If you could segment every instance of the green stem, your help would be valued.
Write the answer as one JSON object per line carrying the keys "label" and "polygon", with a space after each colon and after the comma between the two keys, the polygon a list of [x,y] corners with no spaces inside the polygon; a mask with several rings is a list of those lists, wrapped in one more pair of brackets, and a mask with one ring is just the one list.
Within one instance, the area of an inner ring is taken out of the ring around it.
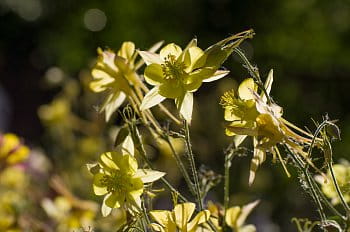
{"label": "green stem", "polygon": [[234,151],[232,148],[230,151],[226,152],[225,158],[224,169],[225,169],[224,172],[224,215],[223,226],[221,227],[225,228],[226,224],[226,220],[225,220],[228,207],[229,207],[229,197],[230,179],[230,169],[232,157]]}
{"label": "green stem", "polygon": [[302,163],[288,147],[289,146],[285,146],[291,155],[293,159],[299,168],[303,173],[305,177],[307,183],[311,191],[312,198],[313,198],[318,208],[318,210],[322,223],[323,224],[326,219],[326,218],[322,204],[317,194],[314,186],[312,183],[310,175],[307,168]]}
{"label": "green stem", "polygon": [[144,215],[145,220],[146,220],[147,225],[146,229],[148,226],[151,230],[152,232],[153,230],[154,229],[150,226],[151,222],[148,216],[146,208],[144,204],[144,202],[142,202],[141,207],[142,207],[142,211]]}
{"label": "green stem", "polygon": [[194,157],[194,155],[192,151],[191,143],[190,142],[189,125],[187,121],[185,119],[184,121],[185,137],[185,141],[187,149],[189,161],[190,163],[191,169],[193,176],[196,193],[197,202],[199,206],[199,211],[203,210],[203,204],[200,190],[198,174],[196,168]]}
{"label": "green stem", "polygon": [[196,193],[195,188],[194,190],[193,184],[187,171],[181,159],[174,148],[169,138],[169,136],[165,135],[164,138],[165,140],[168,144],[173,154],[173,156],[181,172],[182,173],[185,180],[191,192],[191,193],[195,195]]}
{"label": "green stem", "polygon": [[336,215],[344,220],[346,220],[346,218],[336,209],[334,207],[325,196],[317,184],[318,183],[315,183],[314,179],[311,178],[312,183],[316,190],[319,196],[321,196],[322,200],[328,208],[331,211]]}
{"label": "green stem", "polygon": [[271,103],[271,100],[269,95],[267,92],[261,79],[260,76],[258,69],[252,65],[248,59],[245,55],[239,48],[235,48],[234,50],[242,60],[244,63],[245,64],[244,67],[246,67],[251,75],[252,75],[260,89],[263,91],[266,97],[268,103]]}

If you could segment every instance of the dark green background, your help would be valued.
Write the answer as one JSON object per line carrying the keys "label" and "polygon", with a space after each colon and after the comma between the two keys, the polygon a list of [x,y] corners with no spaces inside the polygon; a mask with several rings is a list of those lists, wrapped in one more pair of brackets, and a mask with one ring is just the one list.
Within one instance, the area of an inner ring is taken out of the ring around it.
{"label": "dark green background", "polygon": [[[11,7],[10,1],[0,0],[0,83],[10,99],[11,108],[5,130],[15,132],[26,138],[31,144],[39,144],[43,131],[37,116],[37,107],[51,100],[55,92],[44,90],[41,85],[43,76],[49,67],[58,66],[71,76],[75,76],[82,68],[89,68],[96,55],[96,47],[107,47],[118,49],[121,43],[126,40],[134,41],[137,47],[143,49],[158,41],[175,42],[182,46],[194,37],[198,38],[200,47],[204,48],[229,35],[251,28],[255,30],[256,36],[242,45],[253,63],[257,64],[263,77],[273,68],[275,80],[272,91],[275,101],[284,108],[284,117],[302,127],[315,128],[311,119],[320,120],[327,112],[332,119],[339,119],[339,125],[342,131],[342,141],[335,144],[335,159],[342,157],[349,158],[350,142],[350,44],[350,0],[298,0],[274,1],[270,0],[250,1],[206,0],[149,0],[145,1],[127,0],[88,0],[80,1],[58,0],[16,0],[19,7]],[[258,225],[258,231],[281,231],[294,231],[289,219],[294,216],[315,218],[316,213],[308,197],[298,185],[296,178],[287,179],[280,165],[266,162],[258,173],[257,181],[251,188],[247,186],[249,158],[234,159],[232,171],[233,176],[232,181],[233,203],[243,203],[260,197],[263,201],[251,219]],[[223,167],[223,150],[230,140],[223,135],[223,123],[222,110],[218,104],[220,95],[248,75],[235,57],[230,57],[224,65],[232,71],[229,78],[205,85],[196,93],[193,129],[194,148],[202,161],[221,174]],[[103,11],[108,19],[104,29],[98,32],[91,32],[85,28],[83,20],[85,12],[93,7]],[[37,20],[28,21],[21,17],[20,6],[24,4],[30,8],[30,2],[40,3],[41,13]],[[4,112],[1,120],[6,120]]]}

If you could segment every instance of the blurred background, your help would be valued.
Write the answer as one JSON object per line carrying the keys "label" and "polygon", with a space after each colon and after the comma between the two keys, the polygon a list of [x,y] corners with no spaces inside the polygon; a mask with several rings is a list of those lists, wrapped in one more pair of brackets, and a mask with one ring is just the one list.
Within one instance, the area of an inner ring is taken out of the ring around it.
{"label": "blurred background", "polygon": [[[192,38],[197,37],[200,47],[204,48],[230,35],[251,28],[256,32],[255,37],[241,45],[253,63],[257,64],[264,79],[270,69],[274,69],[274,81],[272,95],[275,101],[284,108],[284,117],[297,125],[315,130],[313,120],[320,121],[327,112],[331,119],[339,119],[342,141],[335,143],[335,160],[342,158],[349,159],[350,141],[350,0],[295,0],[277,1],[269,0],[253,1],[213,0],[174,0],[170,1],[156,0],[141,1],[133,0],[87,0],[83,1],[63,0],[0,0],[0,131],[17,133],[32,147],[43,147],[46,155],[56,170],[64,170],[65,162],[78,154],[56,149],[57,144],[66,143],[70,137],[57,137],[66,141],[57,141],[54,136],[48,136],[50,126],[44,116],[46,111],[41,108],[41,119],[38,114],[39,107],[50,102],[63,92],[74,99],[89,98],[82,103],[76,99],[73,108],[77,115],[94,115],[85,119],[87,123],[92,118],[103,122],[103,115],[97,115],[94,106],[102,102],[77,86],[89,82],[89,70],[95,62],[97,47],[118,50],[122,42],[128,40],[135,42],[137,48],[144,50],[160,40],[185,46]],[[280,165],[271,163],[269,158],[258,172],[256,182],[248,188],[249,157],[233,159],[231,183],[231,204],[243,204],[255,199],[262,199],[260,205],[249,220],[257,225],[258,231],[295,231],[291,221],[292,217],[309,217],[315,220],[317,215],[309,197],[302,191],[296,178],[287,178]],[[223,150],[231,140],[224,135],[223,111],[218,103],[223,92],[233,88],[248,75],[236,56],[231,56],[223,66],[231,70],[230,76],[214,83],[204,85],[196,94],[192,134],[195,151],[200,161],[218,173],[223,174]],[[84,159],[91,162],[108,146],[96,132],[86,143],[91,154]],[[81,191],[79,187],[72,187],[77,195],[84,196],[92,193],[90,189]],[[221,190],[212,192],[209,196],[213,200],[222,200]],[[118,124],[118,117],[111,123]],[[98,131],[103,131],[103,123]],[[103,148],[96,145],[101,143]]]}

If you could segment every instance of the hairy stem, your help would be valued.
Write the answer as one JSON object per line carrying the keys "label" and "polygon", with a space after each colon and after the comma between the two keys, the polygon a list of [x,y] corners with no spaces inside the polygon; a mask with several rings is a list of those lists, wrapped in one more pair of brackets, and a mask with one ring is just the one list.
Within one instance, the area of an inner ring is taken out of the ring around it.
{"label": "hairy stem", "polygon": [[225,228],[226,222],[225,218],[226,218],[227,209],[229,205],[229,197],[230,179],[230,170],[232,157],[234,153],[234,149],[230,149],[230,151],[226,152],[225,156],[224,171],[224,215],[223,226],[221,227]]}
{"label": "hairy stem", "polygon": [[190,142],[189,125],[187,121],[185,119],[184,121],[185,139],[186,146],[187,148],[188,156],[193,176],[196,193],[197,202],[198,204],[200,212],[202,209],[203,211],[203,204],[200,190],[198,174],[196,168],[194,157],[194,155],[192,151],[192,147]]}
{"label": "hairy stem", "polygon": [[[135,146],[137,150],[138,150],[141,156],[150,169],[154,169],[152,164],[148,159],[142,142],[141,141],[139,134],[135,125],[131,123],[129,123],[128,126],[129,126],[129,130],[131,134],[132,138],[135,143]],[[182,202],[188,202],[188,200],[179,192],[163,177],[160,178],[160,179],[166,187],[170,191],[177,195]]]}
{"label": "hairy stem", "polygon": [[172,152],[174,158],[186,182],[186,183],[190,190],[192,194],[196,195],[196,191],[195,189],[188,173],[181,159],[174,148],[169,138],[169,136],[165,135],[164,138],[165,140],[168,144]]}

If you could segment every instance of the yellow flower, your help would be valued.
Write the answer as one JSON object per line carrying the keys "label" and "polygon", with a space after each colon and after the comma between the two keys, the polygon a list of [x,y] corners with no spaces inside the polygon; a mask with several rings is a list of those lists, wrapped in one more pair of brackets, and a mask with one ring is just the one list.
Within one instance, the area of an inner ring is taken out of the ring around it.
{"label": "yellow flower", "polygon": [[235,136],[234,141],[237,148],[247,136],[253,137],[254,153],[250,169],[249,184],[253,183],[257,169],[266,160],[266,152],[272,153],[274,157],[278,156],[288,176],[289,174],[280,155],[279,151],[276,145],[280,143],[284,143],[297,153],[303,157],[312,165],[311,161],[308,160],[307,154],[303,149],[302,144],[310,145],[311,139],[304,137],[297,134],[290,129],[289,126],[304,134],[308,134],[282,118],[283,109],[272,102],[268,103],[266,94],[270,93],[271,87],[273,80],[273,69],[269,73],[264,87],[267,93],[257,94],[258,87],[252,78],[245,79],[239,86],[237,93],[233,91],[226,92],[222,97],[220,103],[225,109],[224,120],[231,122],[226,128],[226,135],[231,136]]}
{"label": "yellow flower", "polygon": [[108,91],[108,94],[101,108],[101,112],[105,110],[106,121],[108,121],[113,112],[122,104],[131,91],[130,85],[139,85],[140,81],[135,71],[135,67],[134,62],[137,55],[134,43],[130,42],[124,42],[117,54],[110,49],[103,51],[98,48],[98,57],[97,62],[91,72],[94,79],[90,84],[91,91],[100,92]]}
{"label": "yellow flower", "polygon": [[245,225],[245,221],[247,217],[251,212],[257,205],[260,201],[255,201],[253,202],[248,204],[242,207],[237,206],[229,208],[226,213],[226,217],[225,218],[226,224],[236,232],[255,232],[256,230],[255,226],[250,224],[249,225]]}
{"label": "yellow flower", "polygon": [[94,222],[95,215],[95,211],[86,209],[82,209],[74,208],[70,201],[66,197],[58,196],[53,201],[49,199],[45,198],[41,203],[41,205],[50,218],[52,218],[57,224],[57,231],[63,232],[68,231],[77,230],[81,228],[87,228],[93,226]]}
{"label": "yellow flower", "polygon": [[109,215],[113,208],[120,208],[125,204],[132,209],[134,208],[139,209],[141,205],[141,195],[144,189],[144,183],[149,183],[157,180],[166,174],[165,173],[147,169],[138,169],[138,164],[135,158],[128,153],[123,154],[120,152],[107,152],[100,155],[99,170],[95,173],[93,183],[93,190],[96,195],[105,195],[102,207],[102,214],[105,216]]}
{"label": "yellow flower", "polygon": [[0,163],[4,161],[5,163],[9,164],[13,164],[24,161],[28,157],[29,153],[29,148],[23,145],[19,138],[14,134],[8,133],[9,134],[0,135]]}
{"label": "yellow flower", "polygon": [[208,54],[198,47],[197,46],[197,40],[193,39],[183,51],[178,45],[171,43],[162,48],[159,54],[143,51],[139,52],[147,65],[144,74],[145,79],[148,84],[155,86],[144,98],[140,108],[143,110],[150,108],[158,104],[167,98],[175,99],[176,106],[180,110],[180,114],[189,122],[191,121],[193,102],[193,93],[201,86],[202,82],[210,82],[221,78],[228,74],[228,71],[218,70],[219,66],[212,65],[207,64],[207,60]]}
{"label": "yellow flower", "polygon": [[209,220],[210,214],[209,210],[204,210],[200,212],[191,220],[191,218],[195,210],[195,204],[188,202],[186,203],[178,204],[175,206],[173,211],[161,210],[156,210],[150,211],[150,215],[157,223],[151,223],[152,228],[156,231],[163,232],[178,232],[176,231],[185,232],[194,232],[199,231],[200,226],[207,222]]}
{"label": "yellow flower", "polygon": [[[333,167],[336,179],[346,202],[350,202],[350,165],[349,163],[346,163],[342,164],[335,164]],[[326,179],[325,177],[321,175],[317,175],[315,178],[317,182],[322,185],[321,186],[322,192],[329,198],[331,199],[332,204],[336,205],[340,203],[341,202],[336,190],[334,184],[332,180],[330,171],[328,171],[327,174]]]}
{"label": "yellow flower", "polygon": [[49,104],[40,106],[39,111],[38,109],[38,114],[40,118],[46,125],[53,126],[57,126],[62,127],[64,124],[64,126],[68,126],[69,122],[69,118],[71,114],[70,105],[69,101],[67,99],[63,98],[58,98],[54,100]]}

